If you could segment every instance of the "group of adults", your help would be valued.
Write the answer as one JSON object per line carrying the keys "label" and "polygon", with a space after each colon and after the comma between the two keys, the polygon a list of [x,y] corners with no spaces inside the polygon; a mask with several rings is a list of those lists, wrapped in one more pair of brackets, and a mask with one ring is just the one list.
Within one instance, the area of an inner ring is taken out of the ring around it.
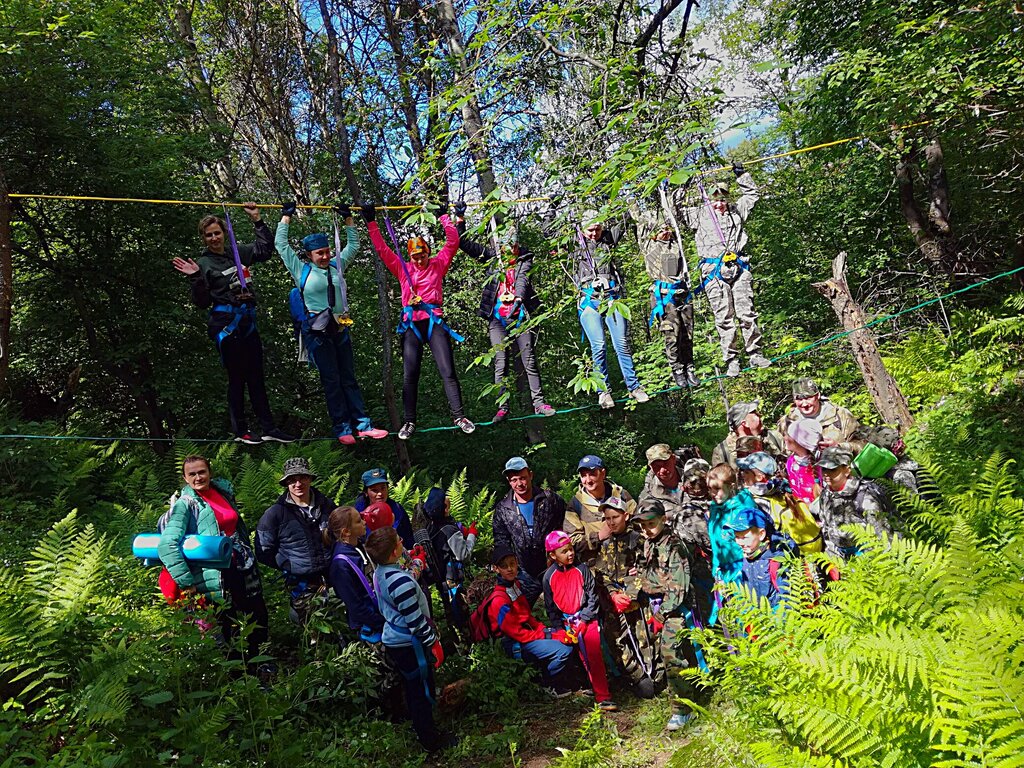
{"label": "group of adults", "polygon": [[[302,357],[318,370],[335,436],[344,445],[389,435],[372,424],[356,375],[351,337],[352,323],[345,273],[361,247],[350,204],[337,205],[333,252],[328,234],[312,233],[303,238],[301,255],[292,248],[288,237],[296,203],[284,203],[275,237],[254,203],[242,204],[255,229],[255,242],[237,243],[229,220],[207,215],[198,223],[204,249],[198,260],[174,258],[173,267],[188,277],[193,303],[208,310],[207,331],[217,348],[228,377],[228,408],[235,439],[246,444],[295,439],[275,426],[265,387],[263,348],[256,322],[257,296],[250,268],[278,254],[295,283],[289,300]],[[511,367],[527,381],[535,414],[549,416],[555,411],[544,399],[535,346],[535,333],[524,323],[541,308],[531,273],[534,260],[511,219],[497,226],[489,244],[466,237],[465,202],[454,205],[455,219],[440,215],[445,242],[435,256],[426,237],[408,237],[403,258],[394,228],[385,215],[386,238],[372,204],[359,206],[372,247],[401,287],[402,304],[397,332],[402,336],[404,420],[397,437],[407,441],[416,431],[418,388],[425,346],[429,346],[441,379],[454,424],[467,434],[476,426],[466,415],[451,344],[464,338],[447,324],[444,311],[444,280],[458,250],[491,266],[482,288],[477,314],[486,321],[495,357],[494,382],[502,388],[494,423],[509,417],[511,401],[505,389]],[[762,353],[753,294],[745,223],[759,196],[750,173],[735,165],[740,197],[730,203],[730,184],[720,181],[695,201],[683,189],[662,197],[661,205],[652,211],[630,208],[650,284],[650,325],[660,329],[675,384],[686,388],[699,385],[693,361],[693,301],[705,292],[714,313],[727,375],[736,377],[741,369],[737,332],[741,329],[750,365],[764,367],[771,363]],[[626,282],[613,253],[624,233],[623,225],[608,225],[595,209],[582,215],[573,259],[579,321],[590,346],[600,407],[612,408],[605,330],[609,335],[629,396],[639,404],[650,400],[634,370],[628,319],[619,302],[626,296]],[[700,281],[691,283],[679,223],[692,231],[700,261]],[[243,399],[246,392],[261,429],[250,430]]]}

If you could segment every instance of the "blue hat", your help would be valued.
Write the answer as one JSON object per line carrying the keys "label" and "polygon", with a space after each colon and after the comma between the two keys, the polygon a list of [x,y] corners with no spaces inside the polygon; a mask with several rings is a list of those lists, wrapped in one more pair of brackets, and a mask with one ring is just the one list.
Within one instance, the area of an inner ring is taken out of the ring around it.
{"label": "blue hat", "polygon": [[774,475],[777,471],[778,467],[776,460],[766,452],[760,451],[737,459],[737,467],[741,470],[756,470],[761,472],[770,477]]}
{"label": "blue hat", "polygon": [[445,504],[446,494],[441,488],[433,487],[429,492],[424,504],[424,511],[428,518],[435,521],[443,518],[445,513]]}
{"label": "blue hat", "polygon": [[308,252],[329,247],[329,242],[327,236],[322,233],[316,233],[305,236],[302,241],[303,248]]}
{"label": "blue hat", "polygon": [[576,470],[585,469],[593,469],[604,468],[605,466],[601,458],[595,455],[585,455],[580,461]]}
{"label": "blue hat", "polygon": [[[747,497],[734,497],[725,503],[727,510],[721,524],[724,529],[740,532],[753,528],[760,528],[769,532],[773,531],[774,526],[770,517]],[[739,503],[730,504],[734,500]]]}
{"label": "blue hat", "polygon": [[507,461],[503,471],[504,473],[517,472],[530,467],[524,457],[514,456]]}
{"label": "blue hat", "polygon": [[380,468],[374,468],[363,473],[361,477],[362,484],[365,489],[373,485],[381,483],[387,483],[388,479],[387,470]]}

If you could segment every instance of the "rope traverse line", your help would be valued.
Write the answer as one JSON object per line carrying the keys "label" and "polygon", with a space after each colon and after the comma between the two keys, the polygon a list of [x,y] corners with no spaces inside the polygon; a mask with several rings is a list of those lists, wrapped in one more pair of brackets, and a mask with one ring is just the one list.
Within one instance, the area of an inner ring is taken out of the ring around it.
{"label": "rope traverse line", "polygon": [[[924,301],[896,312],[880,316],[862,326],[838,332],[771,358],[772,363],[804,353],[880,324],[998,280],[1024,271],[1022,266],[982,279],[977,282]],[[208,438],[157,438],[130,436],[93,436],[14,434],[0,434],[0,439],[45,440],[65,440],[100,443],[125,442],[171,443],[176,442],[188,442],[200,444],[219,444],[234,443],[234,439]],[[558,415],[600,408],[599,404],[590,404],[555,410]],[[453,425],[419,428],[416,432],[456,431],[459,427]],[[335,442],[336,438],[321,437],[317,438],[298,438],[295,443],[309,443],[326,441]],[[536,414],[509,417],[504,421],[522,421],[530,419],[549,418]],[[684,390],[682,386],[673,386],[651,393],[657,395]],[[700,386],[731,377],[716,375],[702,380]],[[477,422],[478,427],[494,425],[493,421]],[[618,403],[628,402],[628,397],[614,401]],[[756,370],[749,366],[742,371]],[[392,436],[398,433],[388,432]]]}
{"label": "rope traverse line", "polygon": [[[181,205],[243,207],[241,203],[225,203],[217,201],[201,201],[91,196],[20,193],[8,193],[9,198],[136,203]],[[853,142],[893,131],[907,129],[933,123],[937,120],[923,120],[852,137],[821,143],[807,147],[799,148],[746,161],[743,165],[751,165]],[[551,201],[551,197],[529,197],[510,200],[498,200],[467,203],[467,207],[485,207],[490,205],[513,204]],[[379,205],[378,210],[413,210],[421,208],[421,205],[395,205],[389,206]],[[315,210],[333,210],[333,205],[297,205],[298,209]],[[698,174],[705,175],[731,170],[731,165],[706,170]],[[256,208],[276,209],[280,207],[280,203],[259,203]]]}

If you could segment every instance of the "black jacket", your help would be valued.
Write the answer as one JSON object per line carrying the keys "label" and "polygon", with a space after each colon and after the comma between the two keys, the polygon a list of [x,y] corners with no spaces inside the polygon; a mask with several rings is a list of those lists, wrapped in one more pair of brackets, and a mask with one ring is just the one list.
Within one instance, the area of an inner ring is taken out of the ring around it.
{"label": "black jacket", "polygon": [[[576,263],[576,283],[578,288],[584,292],[596,283],[605,280],[614,280],[614,287],[610,292],[618,298],[625,298],[625,280],[612,256],[612,251],[621,239],[625,230],[620,226],[606,226],[600,238],[596,242],[583,238],[578,245],[574,259]],[[597,288],[597,294],[604,293],[603,288]]]}
{"label": "black jacket", "polygon": [[[540,301],[533,287],[529,274],[532,268],[533,257],[529,250],[522,249],[516,259],[514,294],[521,300],[527,312],[532,315],[540,308]],[[488,274],[485,280],[477,313],[481,317],[489,320],[494,319],[494,312],[498,297],[498,291],[502,276],[502,271],[493,268]],[[494,263],[498,260],[493,246],[486,246],[461,236],[466,229],[464,221],[457,224],[460,234],[460,247],[463,252],[480,262]]]}
{"label": "black jacket", "polygon": [[543,541],[549,532],[563,528],[566,506],[563,499],[552,491],[533,486],[534,514],[534,528],[532,538],[526,523],[516,505],[514,494],[511,488],[506,496],[497,502],[493,515],[492,522],[495,546],[504,545],[514,552],[521,568],[535,578],[540,578],[547,566],[547,558]]}
{"label": "black jacket", "polygon": [[315,519],[311,520],[292,502],[287,491],[282,494],[274,505],[268,508],[261,518],[256,531],[256,557],[262,563],[270,567],[287,572],[290,580],[307,580],[312,577],[325,577],[329,563],[330,550],[322,543],[322,531],[326,526],[329,515],[338,505],[314,488],[310,490],[313,503],[311,510]]}

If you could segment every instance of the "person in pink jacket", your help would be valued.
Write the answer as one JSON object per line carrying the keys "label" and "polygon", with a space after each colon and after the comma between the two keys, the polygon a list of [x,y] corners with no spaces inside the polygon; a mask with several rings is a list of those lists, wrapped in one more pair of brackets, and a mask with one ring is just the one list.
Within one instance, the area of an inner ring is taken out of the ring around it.
{"label": "person in pink jacket", "polygon": [[415,430],[419,381],[424,345],[429,345],[443,383],[455,425],[468,434],[475,430],[475,424],[464,415],[461,390],[455,369],[451,340],[462,341],[462,337],[453,331],[443,319],[443,282],[459,245],[459,232],[446,214],[439,217],[445,232],[445,244],[436,257],[431,258],[430,247],[423,238],[413,237],[408,240],[409,261],[405,261],[388,247],[376,221],[376,210],[374,204],[362,204],[360,213],[366,222],[370,239],[379,257],[401,285],[402,301],[402,316],[397,331],[402,334],[403,354],[403,393],[404,423],[399,432],[399,439],[408,440]]}

